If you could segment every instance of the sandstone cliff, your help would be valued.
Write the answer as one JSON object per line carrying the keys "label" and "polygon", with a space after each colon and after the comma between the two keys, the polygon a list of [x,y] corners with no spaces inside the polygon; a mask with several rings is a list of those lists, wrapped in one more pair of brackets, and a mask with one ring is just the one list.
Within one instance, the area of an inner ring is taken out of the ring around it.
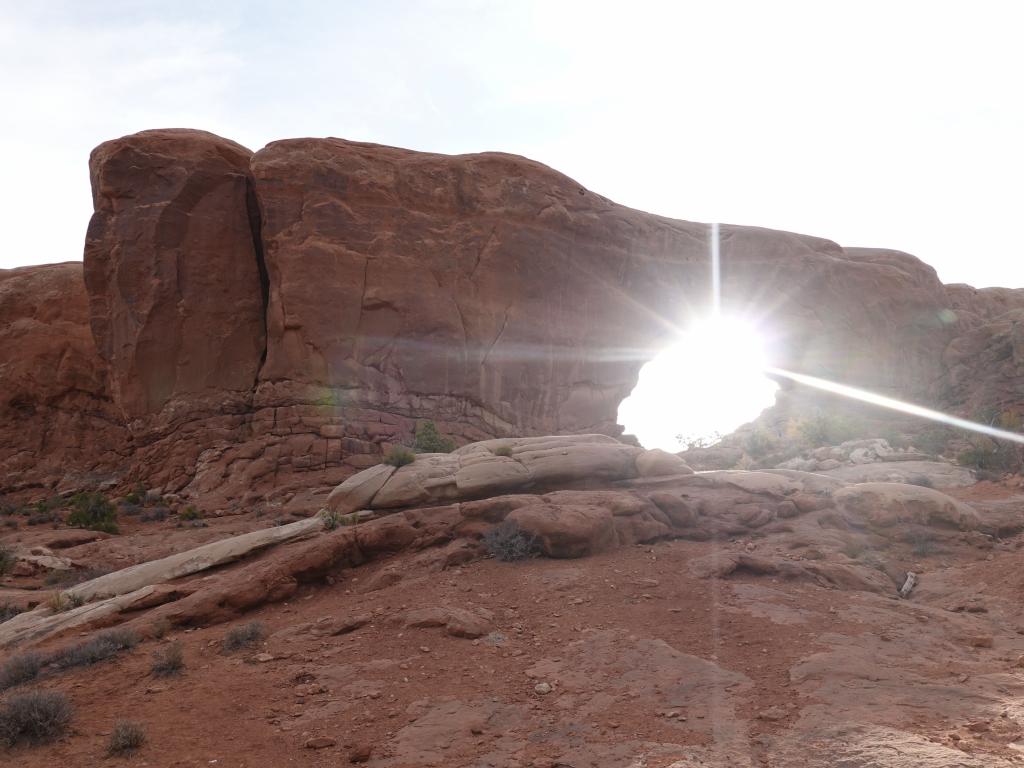
{"label": "sandstone cliff", "polygon": [[[710,281],[708,227],[620,207],[539,163],[499,153],[447,157],[337,139],[300,139],[275,142],[256,153],[201,131],[163,130],[139,133],[101,145],[90,157],[95,209],[85,245],[85,281],[94,348],[90,346],[83,311],[66,317],[85,365],[70,372],[61,412],[80,420],[93,413],[124,439],[102,440],[104,460],[79,430],[65,430],[44,445],[39,438],[45,418],[19,408],[15,388],[50,402],[49,365],[34,365],[15,347],[6,346],[0,384],[4,407],[23,420],[0,451],[4,488],[53,482],[61,472],[34,467],[41,457],[68,472],[101,466],[120,477],[206,498],[214,507],[270,496],[305,504],[303,489],[325,489],[378,460],[380,445],[409,435],[417,418],[429,418],[463,442],[496,436],[578,432],[617,433],[616,408],[636,382],[637,371],[687,318],[707,309]],[[1020,325],[1012,310],[1024,306],[1020,293],[943,286],[932,269],[911,255],[892,251],[841,247],[828,240],[756,228],[723,226],[721,245],[724,307],[759,323],[772,338],[774,364],[903,397],[954,406],[1018,401],[1023,359],[1014,351]],[[3,310],[16,326],[36,311],[23,303]],[[973,386],[978,363],[985,364],[984,387]]]}

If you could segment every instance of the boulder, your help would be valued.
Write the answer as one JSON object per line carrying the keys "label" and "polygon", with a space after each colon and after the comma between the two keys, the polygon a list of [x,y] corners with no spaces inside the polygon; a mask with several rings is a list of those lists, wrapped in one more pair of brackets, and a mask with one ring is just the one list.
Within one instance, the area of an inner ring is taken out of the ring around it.
{"label": "boulder", "polygon": [[605,507],[582,504],[574,505],[555,505],[542,502],[521,507],[510,512],[506,519],[514,522],[525,532],[535,537],[544,555],[555,558],[574,558],[586,556],[614,546],[616,542],[615,528],[611,511]]}
{"label": "boulder", "polygon": [[678,456],[659,449],[645,451],[636,458],[637,475],[641,477],[651,477],[684,474],[692,474],[693,470]]}
{"label": "boulder", "polygon": [[975,530],[979,525],[979,517],[976,511],[968,505],[933,489],[908,484],[875,482],[851,485],[836,492],[832,498],[840,510],[871,525],[885,528],[905,523],[951,527],[960,530]]}
{"label": "boulder", "polygon": [[328,509],[337,514],[345,515],[370,506],[374,497],[395,471],[395,467],[385,464],[380,464],[356,474],[337,486],[329,495],[327,501]]}

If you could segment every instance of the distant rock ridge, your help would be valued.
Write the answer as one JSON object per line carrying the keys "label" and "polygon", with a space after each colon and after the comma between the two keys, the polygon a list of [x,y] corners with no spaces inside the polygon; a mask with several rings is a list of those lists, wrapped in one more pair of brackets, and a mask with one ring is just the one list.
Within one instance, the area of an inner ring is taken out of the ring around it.
{"label": "distant rock ridge", "polygon": [[[95,479],[143,483],[226,507],[268,498],[315,508],[310,496],[377,462],[385,446],[409,438],[417,419],[430,418],[461,443],[499,437],[576,433],[619,434],[615,410],[635,384],[638,370],[671,336],[673,325],[707,309],[710,280],[708,226],[625,209],[538,162],[500,153],[447,156],[329,138],[276,141],[256,153],[207,132],[175,129],[147,131],[107,142],[93,152],[90,163],[95,210],[86,239],[84,267],[51,265],[0,271],[0,420],[0,490],[70,487]],[[909,254],[881,249],[843,248],[828,240],[759,228],[721,227],[723,305],[727,310],[753,318],[772,334],[775,365],[945,407],[1018,406],[1024,381],[1024,290],[943,286],[932,268]]]}

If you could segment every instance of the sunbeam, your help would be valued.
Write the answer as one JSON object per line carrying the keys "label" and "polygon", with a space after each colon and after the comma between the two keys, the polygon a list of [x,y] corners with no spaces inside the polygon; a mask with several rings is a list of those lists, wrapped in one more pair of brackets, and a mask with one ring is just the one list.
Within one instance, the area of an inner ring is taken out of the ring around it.
{"label": "sunbeam", "polygon": [[870,404],[985,435],[994,438],[1024,444],[1024,435],[968,420],[918,405],[901,401],[864,390],[812,376],[797,373],[778,368],[767,368],[764,372],[770,375],[785,378],[800,384]]}

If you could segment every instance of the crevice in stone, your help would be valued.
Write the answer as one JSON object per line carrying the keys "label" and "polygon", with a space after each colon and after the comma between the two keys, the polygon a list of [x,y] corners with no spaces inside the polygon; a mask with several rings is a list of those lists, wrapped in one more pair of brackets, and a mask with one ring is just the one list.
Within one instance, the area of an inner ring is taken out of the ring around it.
{"label": "crevice in stone", "polygon": [[263,347],[253,382],[252,391],[254,396],[260,379],[260,375],[267,358],[269,339],[268,317],[270,281],[262,241],[262,218],[253,178],[248,175],[246,189],[246,207],[247,213],[260,282],[263,329],[264,336]]}

